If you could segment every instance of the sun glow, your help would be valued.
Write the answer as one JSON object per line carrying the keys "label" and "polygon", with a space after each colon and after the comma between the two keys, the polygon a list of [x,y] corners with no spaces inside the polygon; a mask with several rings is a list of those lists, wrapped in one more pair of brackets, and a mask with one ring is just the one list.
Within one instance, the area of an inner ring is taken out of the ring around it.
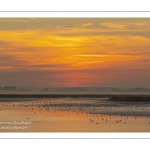
{"label": "sun glow", "polygon": [[[83,86],[92,85],[100,86],[103,84],[104,86],[108,84],[107,80],[115,86],[115,79],[121,74],[120,85],[122,80],[130,81],[126,74],[136,76],[137,74],[136,69],[143,73],[139,75],[144,84],[149,75],[150,55],[150,39],[149,35],[150,27],[149,28],[150,20],[148,19],[134,19],[115,19],[113,20],[96,18],[87,20],[81,19],[47,19],[11,19],[0,19],[1,24],[0,31],[0,71],[4,72],[8,75],[12,73],[17,84],[17,75],[22,76],[23,72],[28,76],[37,81],[41,76],[44,81],[44,76],[55,85],[59,86],[59,84],[66,86],[75,86],[79,85]],[[39,72],[40,76],[34,76],[35,72]],[[50,85],[45,80],[44,85]],[[111,73],[111,77],[107,75]],[[52,74],[48,76],[45,74]],[[95,84],[96,81],[99,85]],[[121,73],[125,72],[125,74]]]}

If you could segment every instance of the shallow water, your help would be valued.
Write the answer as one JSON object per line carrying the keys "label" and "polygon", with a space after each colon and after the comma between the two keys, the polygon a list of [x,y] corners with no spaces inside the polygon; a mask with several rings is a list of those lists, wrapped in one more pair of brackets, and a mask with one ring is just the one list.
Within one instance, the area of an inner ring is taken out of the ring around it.
{"label": "shallow water", "polygon": [[44,99],[26,99],[15,102],[15,100],[12,102],[0,102],[0,132],[150,132],[150,104],[141,102],[118,102],[110,101],[106,98],[101,98],[77,99],[73,98],[55,99],[49,99],[51,98]]}

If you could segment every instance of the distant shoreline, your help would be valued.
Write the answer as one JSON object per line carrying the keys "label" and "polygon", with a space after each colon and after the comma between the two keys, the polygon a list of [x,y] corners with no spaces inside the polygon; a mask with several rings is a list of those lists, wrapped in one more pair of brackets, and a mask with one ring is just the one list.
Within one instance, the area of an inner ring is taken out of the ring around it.
{"label": "distant shoreline", "polygon": [[0,94],[0,101],[4,101],[2,100],[7,99],[7,101],[9,97],[10,100],[8,101],[12,101],[15,97],[15,99],[22,98],[26,98],[24,99],[29,98],[107,98],[111,101],[149,101],[150,103],[150,95],[132,95],[130,94],[126,95],[128,94],[123,95],[122,93],[122,95],[116,94]]}

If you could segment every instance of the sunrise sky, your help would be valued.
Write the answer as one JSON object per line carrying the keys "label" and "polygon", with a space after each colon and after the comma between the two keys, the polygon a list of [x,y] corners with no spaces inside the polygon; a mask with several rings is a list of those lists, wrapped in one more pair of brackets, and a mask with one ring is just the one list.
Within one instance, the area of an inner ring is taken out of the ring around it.
{"label": "sunrise sky", "polygon": [[129,18],[54,18],[1,18],[0,21],[0,86],[8,86],[6,85],[25,87],[109,87],[150,87],[150,18]]}

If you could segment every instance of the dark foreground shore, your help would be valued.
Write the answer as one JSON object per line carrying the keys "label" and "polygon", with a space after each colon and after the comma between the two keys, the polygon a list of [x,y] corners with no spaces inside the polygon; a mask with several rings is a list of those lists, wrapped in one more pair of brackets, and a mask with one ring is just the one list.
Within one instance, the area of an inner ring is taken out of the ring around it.
{"label": "dark foreground shore", "polygon": [[150,95],[126,95],[128,94],[124,95],[110,94],[0,94],[0,101],[19,101],[17,100],[21,101],[20,97],[21,98],[24,100],[27,98],[29,99],[32,98],[107,98],[107,100],[114,101],[127,101],[131,102],[129,101],[141,102],[139,101],[146,102],[150,102]]}

